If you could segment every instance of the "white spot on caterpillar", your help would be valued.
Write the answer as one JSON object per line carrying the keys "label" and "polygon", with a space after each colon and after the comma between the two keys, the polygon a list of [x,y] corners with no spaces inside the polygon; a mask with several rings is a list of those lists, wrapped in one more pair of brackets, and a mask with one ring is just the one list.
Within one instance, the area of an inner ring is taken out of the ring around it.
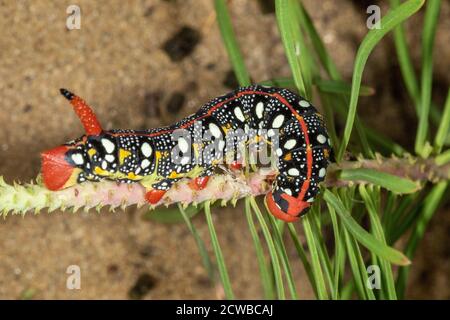
{"label": "white spot on caterpillar", "polygon": [[147,168],[150,164],[150,161],[147,159],[143,159],[145,160],[142,160],[141,164],[141,168],[143,169]]}
{"label": "white spot on caterpillar", "polygon": [[306,108],[310,106],[310,103],[309,102],[305,100],[301,100],[299,103],[300,106],[304,108]]}
{"label": "white spot on caterpillar", "polygon": [[285,142],[287,143],[284,144],[284,148],[288,150],[291,150],[296,145],[296,141],[295,139],[291,139]]}
{"label": "white spot on caterpillar", "polygon": [[276,135],[276,134],[275,130],[271,129],[269,129],[267,135],[269,136],[267,137],[272,137]]}
{"label": "white spot on caterpillar", "polygon": [[259,102],[256,106],[255,113],[256,111],[256,115],[260,120],[263,116],[264,106],[263,102]]}
{"label": "white spot on caterpillar", "polygon": [[279,157],[281,157],[283,154],[282,150],[279,148],[276,150],[276,155]]}
{"label": "white spot on caterpillar", "polygon": [[220,140],[218,144],[219,151],[220,149],[221,151],[224,150],[225,146],[225,142],[222,140]]}
{"label": "white spot on caterpillar", "polygon": [[310,203],[314,202],[314,198],[310,198],[306,201]]}
{"label": "white spot on caterpillar", "polygon": [[212,135],[216,138],[222,137],[221,136],[221,132],[219,128],[216,124],[212,123],[209,123],[209,129]]}
{"label": "white spot on caterpillar", "polygon": [[152,148],[148,142],[144,142],[141,146],[141,150],[142,154],[146,157],[150,157],[152,153]]}
{"label": "white spot on caterpillar", "polygon": [[236,107],[234,110],[234,113],[238,120],[240,120],[242,122],[246,121],[245,120],[244,114],[243,113],[240,107]]}
{"label": "white spot on caterpillar", "polygon": [[79,153],[73,153],[71,157],[75,164],[80,165],[82,165],[84,163],[84,159],[82,155]]}
{"label": "white spot on caterpillar", "polygon": [[295,168],[292,168],[288,170],[288,174],[291,176],[299,176],[300,174],[299,170]]}
{"label": "white spot on caterpillar", "polygon": [[321,168],[319,171],[319,177],[321,177],[321,178],[325,176],[326,172],[326,169],[325,168]]}
{"label": "white spot on caterpillar", "polygon": [[135,171],[135,175],[137,175],[141,172],[141,168],[139,166]]}
{"label": "white spot on caterpillar", "polygon": [[115,158],[113,155],[109,154],[105,156],[106,161],[110,162],[110,163],[114,162]]}
{"label": "white spot on caterpillar", "polygon": [[324,144],[327,140],[325,136],[321,134],[320,133],[317,137],[317,141],[322,144]]}
{"label": "white spot on caterpillar", "polygon": [[107,163],[104,159],[101,164],[101,168],[104,170],[108,169],[107,168]]}
{"label": "white spot on caterpillar", "polygon": [[105,138],[103,138],[102,137],[101,142],[107,153],[112,153],[114,151],[115,147],[115,146],[113,142]]}
{"label": "white spot on caterpillar", "polygon": [[181,137],[178,140],[178,144],[179,148],[182,153],[186,153],[188,151],[189,147],[189,146],[185,138]]}
{"label": "white spot on caterpillar", "polygon": [[292,192],[291,189],[285,188],[287,189],[283,189],[284,192],[289,195],[292,196]]}
{"label": "white spot on caterpillar", "polygon": [[187,157],[183,157],[180,162],[182,164],[180,165],[185,165],[189,163],[190,162],[190,158],[186,156]]}
{"label": "white spot on caterpillar", "polygon": [[275,128],[280,128],[282,125],[284,121],[285,116],[281,114],[277,116],[276,116],[272,123],[272,127]]}

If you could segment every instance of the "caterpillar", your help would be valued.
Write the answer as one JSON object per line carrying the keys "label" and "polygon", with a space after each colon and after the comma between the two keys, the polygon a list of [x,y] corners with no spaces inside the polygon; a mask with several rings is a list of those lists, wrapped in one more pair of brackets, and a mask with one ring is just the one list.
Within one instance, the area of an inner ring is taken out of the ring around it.
{"label": "caterpillar", "polygon": [[[310,102],[287,89],[254,85],[243,87],[214,99],[205,104],[195,113],[172,125],[148,130],[104,130],[90,106],[79,97],[65,89],[60,89],[61,94],[69,101],[85,129],[85,134],[76,139],[41,153],[41,169],[44,185],[50,190],[59,190],[87,181],[113,180],[125,183],[141,183],[146,189],[145,199],[151,204],[157,204],[174,183],[183,178],[190,178],[190,187],[195,190],[202,190],[225,159],[232,159],[226,163],[233,170],[242,169],[242,155],[234,149],[243,139],[238,135],[230,136],[230,132],[252,132],[258,151],[264,143],[271,145],[277,173],[273,181],[272,190],[266,194],[265,199],[268,209],[274,216],[287,222],[293,222],[307,212],[319,190],[318,184],[324,180],[332,151],[331,144],[322,117]],[[175,135],[181,131],[189,135]],[[208,139],[197,139],[208,134]]]}

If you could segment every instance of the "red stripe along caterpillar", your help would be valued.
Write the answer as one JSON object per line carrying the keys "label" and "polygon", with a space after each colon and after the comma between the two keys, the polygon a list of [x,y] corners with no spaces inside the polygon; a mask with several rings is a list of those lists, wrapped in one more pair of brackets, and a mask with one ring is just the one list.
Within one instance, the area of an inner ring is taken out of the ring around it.
{"label": "red stripe along caterpillar", "polygon": [[[209,178],[231,153],[231,161],[226,161],[232,169],[239,169],[242,158],[237,150],[237,145],[243,141],[239,136],[230,136],[229,133],[239,131],[247,133],[251,131],[259,149],[263,142],[272,146],[272,154],[276,159],[276,168],[278,173],[274,179],[272,190],[265,197],[267,205],[271,213],[278,218],[288,222],[295,221],[307,211],[319,191],[318,183],[324,180],[331,152],[330,142],[322,117],[308,101],[286,89],[254,85],[241,88],[222,96],[215,98],[204,105],[195,113],[170,126],[141,131],[129,130],[103,130],[92,109],[80,98],[65,89],[61,89],[62,95],[69,100],[82,123],[86,132],[82,137],[42,153],[42,175],[45,186],[51,190],[58,190],[86,181],[98,181],[106,179],[127,183],[141,183],[147,190],[145,198],[150,204],[157,204],[174,183],[183,178],[191,178],[190,187],[198,190],[205,187]],[[191,136],[174,136],[182,129]],[[197,142],[196,137],[208,137]]]}

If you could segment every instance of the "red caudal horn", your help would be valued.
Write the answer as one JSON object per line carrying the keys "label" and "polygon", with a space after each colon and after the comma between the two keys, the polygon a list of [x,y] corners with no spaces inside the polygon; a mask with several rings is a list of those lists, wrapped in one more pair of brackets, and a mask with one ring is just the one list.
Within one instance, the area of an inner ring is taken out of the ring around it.
{"label": "red caudal horn", "polygon": [[60,91],[65,98],[69,100],[86,131],[86,135],[97,135],[102,132],[102,128],[96,116],[89,105],[85,104],[87,103],[79,97],[67,90],[62,88]]}

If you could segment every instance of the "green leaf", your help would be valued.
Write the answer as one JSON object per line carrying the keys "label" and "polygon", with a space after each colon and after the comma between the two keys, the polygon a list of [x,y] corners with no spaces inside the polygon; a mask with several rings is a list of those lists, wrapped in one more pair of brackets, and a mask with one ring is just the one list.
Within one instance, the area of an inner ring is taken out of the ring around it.
{"label": "green leaf", "polygon": [[317,291],[316,284],[314,281],[314,277],[313,275],[311,266],[307,258],[305,251],[301,242],[300,241],[295,228],[295,225],[291,223],[288,224],[288,229],[299,257],[307,274],[309,280],[317,297],[318,295]]}
{"label": "green leaf", "polygon": [[183,208],[181,204],[178,204],[179,211],[189,230],[193,236],[197,246],[204,266],[208,274],[210,280],[214,282],[214,268],[208,253],[204,242],[199,235],[195,227],[190,220],[188,215]]}
{"label": "green leaf", "polygon": [[[369,193],[366,187],[360,184],[359,188],[359,192],[365,204],[370,217],[371,224],[373,232],[376,238],[384,244],[386,244],[386,241],[380,219],[379,218],[379,207],[377,206],[379,198],[377,198]],[[391,300],[397,299],[395,288],[395,284],[393,276],[392,269],[390,263],[384,260],[385,259],[380,259],[381,272],[384,276],[382,282],[386,284],[385,288],[382,288],[383,292],[386,288],[387,293],[387,297]],[[378,191],[379,196],[379,188]]]}
{"label": "green leaf", "polygon": [[409,259],[402,253],[380,242],[376,238],[361,227],[347,211],[342,201],[329,190],[325,190],[324,199],[326,201],[334,208],[349,232],[355,237],[355,239],[371,251],[372,251],[380,257],[385,259],[390,262],[397,265],[406,265],[410,264]]}
{"label": "green leaf", "polygon": [[231,285],[225,262],[223,255],[213,223],[212,218],[210,207],[210,203],[208,200],[205,204],[205,214],[208,227],[210,234],[211,241],[214,253],[215,253],[217,263],[222,284],[224,288],[225,295],[228,300],[233,300],[234,296]]}
{"label": "green leaf", "polygon": [[230,16],[229,15],[225,1],[226,0],[215,0],[215,7],[217,19],[220,31],[228,53],[229,58],[238,81],[241,86],[247,86],[251,84],[251,80],[245,65],[238,43],[234,34]]}
{"label": "green leaf", "polygon": [[419,115],[419,122],[416,134],[415,149],[416,153],[423,157],[427,157],[432,149],[427,146],[426,141],[428,132],[429,122],[428,124],[431,99],[432,85],[433,63],[433,52],[435,35],[440,8],[441,0],[427,1],[424,22],[424,26],[422,34],[422,64],[421,85],[421,89]]}
{"label": "green leaf", "polygon": [[272,227],[274,238],[275,245],[277,253],[280,258],[286,277],[286,279],[290,293],[292,299],[298,300],[297,290],[295,284],[295,283],[290,265],[289,259],[287,255],[285,246],[282,237],[281,227],[282,226],[278,227],[277,222],[274,217],[270,214],[268,214],[268,219]]}
{"label": "green leaf", "polygon": [[[167,208],[160,208],[153,210],[149,210],[143,215],[143,219],[148,220],[154,221],[160,223],[180,223],[184,221],[183,215],[180,211],[179,207],[175,206],[171,206]],[[203,203],[197,206],[190,205],[184,210],[187,216],[187,217],[191,218],[200,212],[203,207]]]}
{"label": "green leaf", "polygon": [[[406,254],[411,260],[414,256],[417,248],[425,233],[428,224],[435,213],[449,184],[449,181],[443,181],[435,185],[423,202],[424,204],[410,237],[406,246],[405,251]],[[396,287],[400,298],[403,298],[405,292],[407,280],[410,268],[408,267],[404,267],[399,270]]]}
{"label": "green leaf", "polygon": [[315,239],[312,229],[311,224],[311,215],[307,215],[302,219],[305,235],[308,245],[309,250],[311,254],[311,259],[312,271],[315,281],[317,290],[317,294],[319,299],[324,300],[328,299],[328,293],[326,289],[325,280],[321,264],[320,265],[319,250],[320,250],[318,244]]}
{"label": "green leaf", "polygon": [[448,92],[441,121],[435,138],[435,147],[438,152],[440,152],[445,142],[447,136],[448,136],[450,124],[450,90],[449,88]]}
{"label": "green leaf", "polygon": [[284,288],[279,259],[273,240],[268,227],[262,214],[256,202],[254,197],[251,197],[250,200],[251,206],[261,226],[261,228],[267,244],[270,257],[271,257],[273,269],[274,274],[275,284],[277,291],[278,299],[285,300],[285,295]]}
{"label": "green leaf", "polygon": [[450,162],[450,149],[447,150],[436,157],[435,160],[436,164],[440,166],[444,165]]}
{"label": "green leaf", "polygon": [[359,92],[364,68],[370,54],[379,41],[391,30],[397,25],[419,10],[422,6],[425,0],[408,0],[398,7],[389,11],[381,20],[381,29],[374,29],[370,30],[363,40],[356,55],[352,81],[352,92],[350,98],[349,109],[341,145],[337,154],[337,161],[341,161],[349,142],[353,127],[356,114]]}
{"label": "green leaf", "polygon": [[418,191],[420,188],[420,184],[411,180],[375,170],[374,169],[358,168],[356,169],[345,169],[341,171],[340,175],[340,179],[350,181],[365,181],[375,185],[377,185],[389,190],[395,193],[404,194],[412,193]]}
{"label": "green leaf", "polygon": [[307,47],[302,36],[301,31],[296,19],[295,20],[299,4],[297,0],[276,0],[275,2],[276,16],[279,29],[287,58],[291,68],[293,77],[297,88],[302,96],[308,99],[312,98],[311,97],[312,77],[310,67],[310,57],[307,51]]}
{"label": "green leaf", "polygon": [[[346,95],[351,95],[351,84],[344,82],[345,81],[332,80],[316,79],[314,82],[315,84],[321,91],[329,93],[334,93]],[[359,92],[359,96],[371,96],[375,94],[375,89],[371,87],[362,85]]]}
{"label": "green leaf", "polygon": [[[349,95],[351,94],[351,84],[340,80],[328,80],[317,78],[313,80],[313,83],[321,92]],[[287,88],[296,88],[295,81],[291,78],[277,78],[260,82],[261,85],[280,87]],[[371,87],[362,85],[360,92],[360,96],[370,96],[375,94],[375,89]]]}
{"label": "green leaf", "polygon": [[250,198],[246,196],[245,201],[245,213],[252,238],[255,248],[256,255],[261,276],[262,284],[265,298],[270,300],[275,298],[275,295],[272,278],[272,275],[266,263],[263,248],[255,226],[252,215],[250,202]]}

